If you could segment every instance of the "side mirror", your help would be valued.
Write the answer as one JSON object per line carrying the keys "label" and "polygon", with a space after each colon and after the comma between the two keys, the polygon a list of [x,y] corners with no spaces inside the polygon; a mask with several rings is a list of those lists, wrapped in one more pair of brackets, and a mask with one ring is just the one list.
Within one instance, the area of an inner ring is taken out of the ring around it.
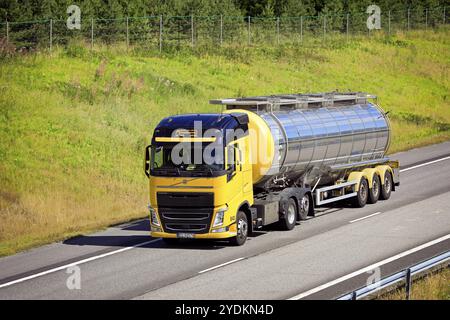
{"label": "side mirror", "polygon": [[144,171],[147,177],[150,177],[150,151],[151,145],[150,145],[145,148],[145,154],[144,167]]}

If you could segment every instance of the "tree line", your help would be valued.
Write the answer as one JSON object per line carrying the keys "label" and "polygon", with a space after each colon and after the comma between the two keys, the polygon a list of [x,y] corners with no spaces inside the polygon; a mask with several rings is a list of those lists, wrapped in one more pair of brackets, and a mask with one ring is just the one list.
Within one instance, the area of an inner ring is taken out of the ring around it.
{"label": "tree line", "polygon": [[67,18],[66,8],[74,3],[80,7],[84,19],[89,18],[119,19],[124,17],[164,16],[216,16],[220,15],[229,16],[276,17],[291,17],[325,15],[341,15],[348,14],[353,15],[364,14],[367,7],[372,4],[378,5],[382,11],[404,11],[408,9],[418,10],[433,9],[439,7],[445,7],[450,4],[450,0],[128,0],[88,0],[84,1],[76,0],[0,0],[0,21],[33,21],[53,19],[59,19],[63,20]]}

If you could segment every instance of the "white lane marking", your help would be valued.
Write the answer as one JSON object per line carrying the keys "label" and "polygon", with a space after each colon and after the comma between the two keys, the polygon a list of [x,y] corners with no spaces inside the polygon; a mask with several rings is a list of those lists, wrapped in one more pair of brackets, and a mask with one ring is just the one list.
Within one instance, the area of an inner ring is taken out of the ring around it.
{"label": "white lane marking", "polygon": [[378,212],[371,214],[357,219],[349,221],[349,223],[353,223],[359,221],[375,216],[380,214],[383,212]]}
{"label": "white lane marking", "polygon": [[449,156],[442,158],[432,161],[421,164],[407,168],[399,170],[401,171],[399,172],[403,172],[418,168],[432,164],[446,160],[450,159],[450,156]]}
{"label": "white lane marking", "polygon": [[221,264],[198,272],[200,274],[216,269],[224,266],[227,265],[234,263],[241,260],[245,259],[245,257],[240,257],[242,258],[235,259]]}
{"label": "white lane marking", "polygon": [[386,259],[378,262],[344,276],[309,290],[292,297],[287,300],[298,300],[323,290],[337,284],[369,271],[373,270],[373,269],[401,258],[436,244],[443,241],[450,239],[450,234],[431,241],[414,248],[408,250]]}
{"label": "white lane marking", "polygon": [[52,273],[66,269],[73,266],[82,264],[109,256],[127,251],[135,248],[144,246],[148,244],[156,242],[162,239],[155,239],[151,240],[129,247],[127,247],[99,255],[88,258],[82,260],[51,269],[38,273],[22,278],[5,283],[0,285],[0,289],[6,287],[19,283],[39,277]]}

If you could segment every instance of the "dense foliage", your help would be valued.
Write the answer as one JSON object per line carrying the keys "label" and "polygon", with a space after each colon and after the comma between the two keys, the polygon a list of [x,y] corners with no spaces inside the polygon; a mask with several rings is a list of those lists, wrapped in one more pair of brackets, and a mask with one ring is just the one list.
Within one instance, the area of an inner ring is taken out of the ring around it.
{"label": "dense foliage", "polygon": [[84,18],[99,18],[112,19],[130,16],[140,16],[159,15],[182,16],[194,15],[201,16],[223,15],[234,16],[260,16],[264,17],[277,16],[298,16],[324,14],[336,15],[348,13],[353,14],[364,13],[368,5],[377,4],[385,11],[404,10],[408,8],[416,9],[427,8],[432,9],[438,7],[449,6],[450,0],[325,0],[164,0],[89,0],[85,1],[65,0],[0,0],[0,21],[27,21],[47,19],[64,19],[67,15],[66,10],[69,5],[76,4],[81,8]]}

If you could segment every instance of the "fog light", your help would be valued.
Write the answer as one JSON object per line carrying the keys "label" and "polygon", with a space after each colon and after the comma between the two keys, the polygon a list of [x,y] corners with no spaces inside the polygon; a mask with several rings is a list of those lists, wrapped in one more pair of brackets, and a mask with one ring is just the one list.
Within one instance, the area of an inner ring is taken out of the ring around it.
{"label": "fog light", "polygon": [[156,210],[149,205],[148,207],[150,212],[150,218],[151,224],[158,226],[160,226],[160,224]]}
{"label": "fog light", "polygon": [[225,232],[227,231],[227,227],[222,227],[224,228],[214,229],[213,228],[212,233],[216,233]]}

